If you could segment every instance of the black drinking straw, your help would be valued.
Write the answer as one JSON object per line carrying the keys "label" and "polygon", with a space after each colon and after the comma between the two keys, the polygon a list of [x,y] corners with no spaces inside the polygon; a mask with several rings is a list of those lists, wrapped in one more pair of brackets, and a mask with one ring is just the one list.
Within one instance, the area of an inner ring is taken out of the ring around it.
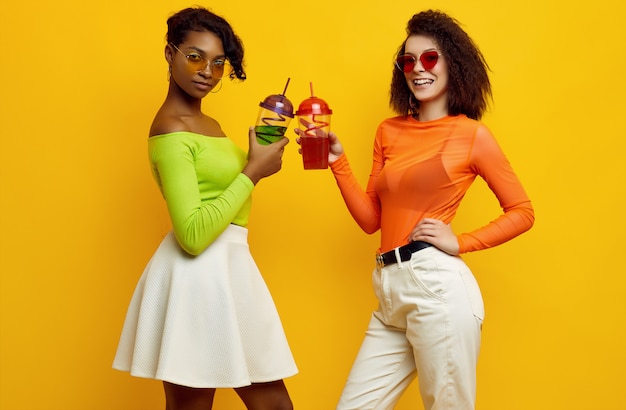
{"label": "black drinking straw", "polygon": [[288,78],[282,94],[280,94],[284,96],[286,93],[286,91],[290,81],[290,78]]}

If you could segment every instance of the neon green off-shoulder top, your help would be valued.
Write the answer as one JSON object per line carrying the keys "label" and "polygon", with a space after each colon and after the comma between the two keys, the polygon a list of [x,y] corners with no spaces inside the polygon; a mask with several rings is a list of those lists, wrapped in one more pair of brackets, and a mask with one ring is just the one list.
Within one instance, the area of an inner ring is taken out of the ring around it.
{"label": "neon green off-shoulder top", "polygon": [[150,137],[148,141],[149,156],[153,175],[166,202],[176,238],[183,249],[190,254],[198,255],[216,239],[230,223],[247,227],[251,204],[251,195],[254,185],[250,179],[241,172],[246,163],[246,153],[238,147],[227,137],[211,137],[189,132],[174,132]]}

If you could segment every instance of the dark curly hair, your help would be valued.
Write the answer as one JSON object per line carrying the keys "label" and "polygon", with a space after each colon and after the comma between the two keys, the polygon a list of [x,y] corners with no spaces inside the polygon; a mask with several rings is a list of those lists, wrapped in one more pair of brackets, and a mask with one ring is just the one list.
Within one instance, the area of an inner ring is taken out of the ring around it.
{"label": "dark curly hair", "polygon": [[[448,111],[450,115],[464,114],[473,119],[480,119],[487,107],[488,102],[492,97],[491,85],[488,75],[489,68],[484,57],[474,42],[460,26],[459,22],[441,11],[433,10],[427,10],[414,15],[407,24],[407,38],[414,35],[422,35],[433,39],[438,46],[448,65]],[[390,106],[400,115],[416,114],[419,110],[419,103],[415,98],[408,87],[404,73],[394,66],[390,94]],[[406,38],[399,49],[397,55],[405,54]]]}
{"label": "dark curly hair", "polygon": [[229,23],[223,18],[209,11],[205,8],[198,6],[181,10],[168,18],[167,23],[168,29],[166,37],[166,42],[178,46],[185,41],[187,34],[191,31],[209,31],[215,33],[221,40],[223,44],[225,55],[228,59],[233,69],[229,76],[232,81],[235,77],[241,80],[246,80],[246,75],[243,66],[244,49],[243,44],[239,37],[235,34]]}

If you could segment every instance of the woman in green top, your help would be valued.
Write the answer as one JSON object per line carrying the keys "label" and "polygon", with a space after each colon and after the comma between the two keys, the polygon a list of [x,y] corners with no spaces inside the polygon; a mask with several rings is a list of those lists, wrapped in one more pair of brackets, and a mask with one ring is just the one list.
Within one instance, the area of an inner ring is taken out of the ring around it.
{"label": "woman in green top", "polygon": [[295,374],[297,370],[272,298],[249,251],[246,228],[251,204],[251,192],[258,181],[279,171],[287,138],[267,146],[258,144],[253,129],[249,129],[249,151],[247,155],[228,138],[216,120],[204,114],[201,109],[202,99],[218,86],[223,76],[245,80],[242,43],[226,20],[200,7],[183,9],[169,18],[165,55],[170,71],[169,91],[151,126],[148,148],[153,174],[167,204],[173,229],[164,239],[140,278],[129,307],[113,367],[139,377],[163,380],[168,410],[211,408],[216,388],[234,388],[248,409],[292,409],[292,404],[282,379]]}

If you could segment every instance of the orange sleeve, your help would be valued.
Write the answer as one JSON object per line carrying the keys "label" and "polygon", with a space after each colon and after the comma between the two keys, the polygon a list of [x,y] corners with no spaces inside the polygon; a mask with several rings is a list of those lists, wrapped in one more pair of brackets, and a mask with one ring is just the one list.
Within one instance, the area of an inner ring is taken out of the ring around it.
{"label": "orange sleeve", "polygon": [[346,154],[344,153],[338,160],[331,164],[331,169],[347,207],[354,219],[364,232],[371,234],[380,229],[380,219],[381,207],[380,202],[374,188],[378,174],[382,168],[382,163],[375,160],[366,191],[363,190],[356,179],[350,167]]}
{"label": "orange sleeve", "polygon": [[470,151],[470,164],[475,173],[483,178],[498,200],[504,213],[486,225],[469,233],[464,233],[457,236],[460,248],[459,253],[464,253],[489,248],[503,243],[517,236],[531,228],[534,223],[534,210],[524,189],[505,155],[490,132],[485,126],[481,125],[477,130],[473,145]]}

